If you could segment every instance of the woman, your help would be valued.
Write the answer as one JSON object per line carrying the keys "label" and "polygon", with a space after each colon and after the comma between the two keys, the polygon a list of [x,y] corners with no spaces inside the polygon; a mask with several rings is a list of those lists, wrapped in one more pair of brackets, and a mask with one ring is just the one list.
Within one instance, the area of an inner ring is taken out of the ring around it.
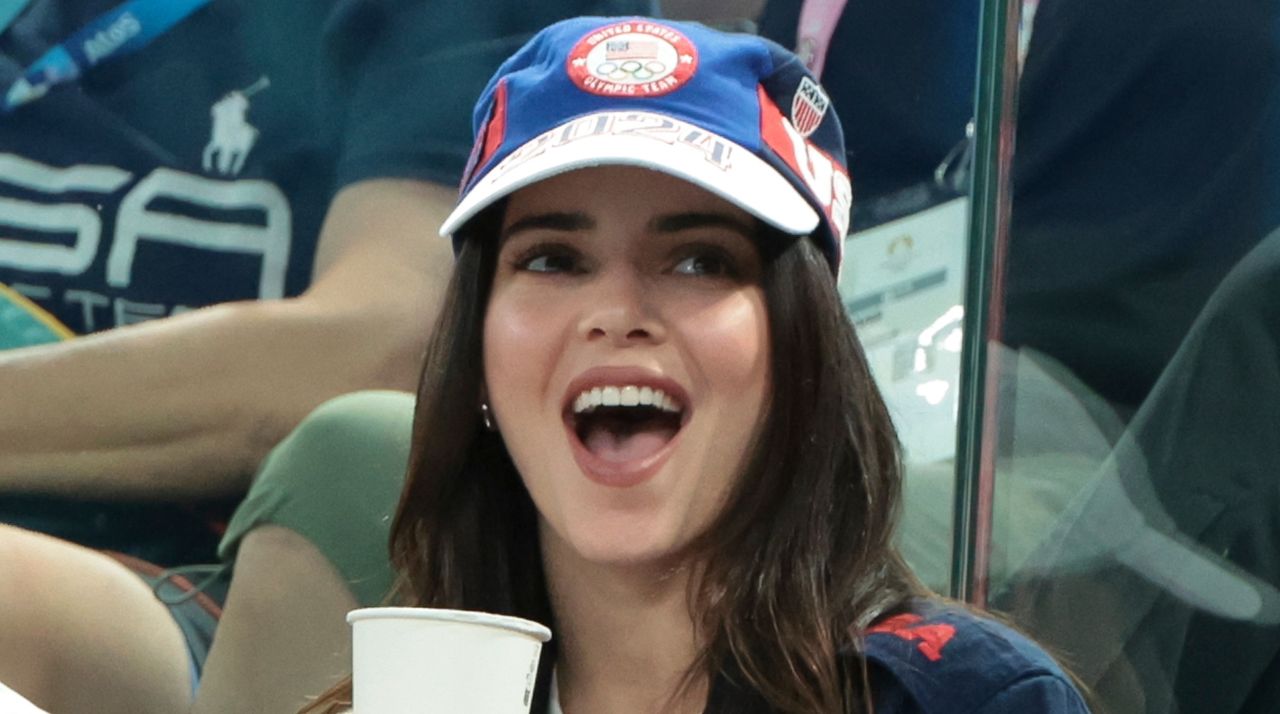
{"label": "woman", "polygon": [[[407,482],[391,538],[405,604],[504,612],[548,623],[556,634],[543,657],[533,712],[1079,712],[1087,709],[1060,669],[1032,644],[1004,627],[943,604],[919,585],[890,545],[901,481],[897,439],[834,287],[850,200],[839,124],[823,92],[792,55],[759,38],[718,34],[699,26],[632,19],[582,18],[545,29],[500,69],[476,107],[476,148],[458,207],[441,230],[454,238],[458,261],[449,296],[425,362]],[[318,710],[344,699],[339,690],[318,701]]]}

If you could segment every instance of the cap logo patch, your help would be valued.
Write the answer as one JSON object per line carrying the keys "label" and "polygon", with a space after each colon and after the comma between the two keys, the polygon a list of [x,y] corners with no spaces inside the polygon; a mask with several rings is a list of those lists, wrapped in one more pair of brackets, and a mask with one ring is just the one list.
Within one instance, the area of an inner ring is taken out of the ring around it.
{"label": "cap logo patch", "polygon": [[629,21],[614,24],[594,31],[578,42],[568,56],[567,68],[570,78],[580,89],[596,95],[648,97],[664,95],[683,85],[695,72],[698,59],[696,47],[682,33],[659,23],[640,21]]}
{"label": "cap logo patch", "polygon": [[806,76],[802,80],[794,95],[791,110],[791,120],[796,130],[804,137],[810,136],[820,125],[830,105],[830,101],[824,90],[810,78]]}
{"label": "cap logo patch", "polygon": [[847,234],[852,204],[852,186],[846,170],[832,157],[804,137],[781,112],[761,86],[758,90],[761,112],[761,135],[766,145],[791,168],[792,172],[805,183],[812,197],[822,208],[835,236],[842,238]]}

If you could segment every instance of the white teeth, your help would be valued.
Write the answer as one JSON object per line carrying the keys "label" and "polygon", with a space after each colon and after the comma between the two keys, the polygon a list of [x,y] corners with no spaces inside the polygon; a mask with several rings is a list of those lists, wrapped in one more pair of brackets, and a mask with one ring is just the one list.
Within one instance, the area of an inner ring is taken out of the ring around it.
{"label": "white teeth", "polygon": [[620,406],[620,391],[618,387],[602,387],[602,400],[601,405],[606,407],[611,406]]}
{"label": "white teeth", "polygon": [[596,387],[582,392],[575,399],[573,405],[573,413],[583,413],[602,406],[608,407],[625,406],[652,406],[668,412],[677,413],[682,410],[680,404],[660,390],[645,386],[623,385],[615,386]]}

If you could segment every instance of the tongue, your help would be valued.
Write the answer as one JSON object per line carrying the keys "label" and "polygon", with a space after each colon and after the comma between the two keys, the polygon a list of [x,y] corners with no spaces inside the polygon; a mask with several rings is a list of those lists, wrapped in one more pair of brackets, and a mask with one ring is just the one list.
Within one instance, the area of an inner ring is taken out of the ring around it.
{"label": "tongue", "polygon": [[588,450],[595,455],[607,461],[618,463],[643,459],[656,453],[674,437],[675,429],[664,427],[656,427],[630,431],[616,431],[602,427],[593,427],[586,435],[584,442]]}

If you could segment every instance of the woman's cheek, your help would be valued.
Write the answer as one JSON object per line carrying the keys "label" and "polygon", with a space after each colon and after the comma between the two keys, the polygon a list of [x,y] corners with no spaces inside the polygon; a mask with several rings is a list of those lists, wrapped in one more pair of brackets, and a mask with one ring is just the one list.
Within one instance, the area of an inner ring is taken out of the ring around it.
{"label": "woman's cheek", "polygon": [[767,360],[768,333],[767,318],[762,295],[757,296],[748,291],[727,297],[708,309],[685,311],[690,317],[689,333],[702,336],[696,343],[703,346],[702,354],[715,372],[727,377],[751,378],[760,373],[763,361]]}
{"label": "woman's cheek", "polygon": [[564,329],[556,323],[563,322],[563,310],[546,299],[513,292],[495,294],[486,315],[484,331],[484,352],[486,379],[491,394],[498,400],[508,396],[508,389],[523,392],[526,397],[545,382],[556,358],[555,342]]}

